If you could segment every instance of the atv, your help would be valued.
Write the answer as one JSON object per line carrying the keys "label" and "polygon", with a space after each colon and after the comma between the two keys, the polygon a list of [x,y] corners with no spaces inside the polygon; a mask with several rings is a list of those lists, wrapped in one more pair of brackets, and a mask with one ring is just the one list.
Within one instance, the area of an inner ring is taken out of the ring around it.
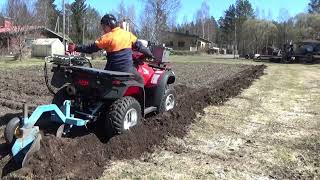
{"label": "atv", "polygon": [[[46,58],[45,69],[45,81],[50,92],[54,93],[52,104],[39,106],[29,117],[27,104],[24,107],[24,117],[14,118],[7,125],[5,131],[5,138],[8,144],[12,145],[12,154],[15,160],[24,167],[28,161],[32,153],[39,150],[41,137],[39,131],[39,127],[35,125],[42,115],[46,113],[50,113],[50,121],[61,124],[55,133],[58,138],[66,135],[71,131],[73,127],[86,127],[93,124],[98,121],[103,122],[106,134],[123,134],[139,124],[142,118],[151,113],[162,113],[174,109],[176,102],[176,93],[173,86],[176,78],[174,73],[169,66],[168,57],[168,53],[164,47],[158,46],[150,47],[155,58],[153,60],[149,60],[142,56],[134,56],[134,64],[138,71],[142,76],[144,80],[144,84],[137,82],[134,78],[133,74],[121,72],[102,70],[93,68],[90,61],[84,57],[72,56],[55,56]],[[53,75],[49,83],[47,63],[51,63]]]}

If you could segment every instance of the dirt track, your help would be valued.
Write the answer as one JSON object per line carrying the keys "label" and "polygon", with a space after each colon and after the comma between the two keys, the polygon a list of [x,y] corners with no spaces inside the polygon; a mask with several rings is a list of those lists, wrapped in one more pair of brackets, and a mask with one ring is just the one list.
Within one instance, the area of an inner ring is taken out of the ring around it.
{"label": "dirt track", "polygon": [[[21,176],[25,176],[41,179],[51,177],[60,178],[69,177],[78,179],[79,175],[84,179],[101,176],[104,170],[105,165],[111,160],[116,159],[125,159],[138,158],[146,152],[153,152],[156,146],[165,146],[165,140],[169,137],[182,137],[186,134],[188,126],[194,122],[197,113],[202,111],[207,105],[218,105],[224,102],[229,98],[238,95],[242,89],[250,86],[251,82],[262,74],[264,66],[229,65],[211,64],[174,64],[173,66],[178,78],[176,87],[178,94],[178,105],[175,111],[146,119],[143,124],[132,131],[124,135],[115,137],[107,142],[102,142],[99,134],[89,134],[79,137],[71,139],[58,139],[51,136],[46,136],[42,142],[42,148],[32,161],[30,167],[26,169],[15,171],[8,175]],[[22,103],[26,102],[37,105],[50,102],[51,96],[44,85],[41,68],[32,68],[21,71],[1,71],[0,83],[2,83],[0,97],[0,114],[1,116],[0,125],[5,124],[9,118],[13,116],[22,105]],[[5,149],[5,145],[0,145],[1,155],[0,165],[2,169],[2,176],[7,175],[11,170],[10,162],[8,165],[9,157],[4,153]],[[2,126],[0,130],[4,130]]]}

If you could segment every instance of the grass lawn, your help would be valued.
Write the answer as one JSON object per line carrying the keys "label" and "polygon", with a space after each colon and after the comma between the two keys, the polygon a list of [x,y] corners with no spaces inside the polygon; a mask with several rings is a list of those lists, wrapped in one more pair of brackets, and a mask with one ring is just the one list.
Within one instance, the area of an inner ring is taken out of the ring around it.
{"label": "grass lawn", "polygon": [[[319,161],[320,133],[320,70],[320,65],[286,64],[280,64],[266,63],[268,66],[263,77],[237,97],[232,99],[222,106],[212,106],[205,109],[205,115],[199,115],[199,121],[190,126],[189,134],[184,139],[172,138],[168,141],[169,145],[181,148],[181,152],[174,152],[164,149],[158,149],[154,154],[148,154],[137,160],[114,161],[106,170],[102,179],[319,179],[320,175]],[[207,57],[174,57],[174,62],[186,62],[239,63],[260,64],[244,60],[220,60]]]}
{"label": "grass lawn", "polygon": [[43,65],[44,61],[45,60],[39,59],[27,59],[20,61],[21,60],[5,59],[0,59],[0,69],[15,68],[20,68],[32,66],[39,65]]}
{"label": "grass lawn", "polygon": [[[0,69],[17,68],[23,68],[33,66],[43,66],[45,61],[44,59],[39,59],[35,58],[27,59],[21,60],[23,61],[17,60],[0,58]],[[91,62],[103,62],[106,60],[100,59],[94,60]]]}
{"label": "grass lawn", "polygon": [[[251,61],[253,60],[233,59],[218,59],[212,56],[171,56],[170,58],[170,62],[175,63],[204,63],[208,62],[213,63],[234,64],[260,64],[262,63],[258,63]],[[22,68],[32,66],[42,66],[44,63],[44,59],[36,59],[36,58],[21,60],[23,61],[8,59],[1,59],[0,57],[0,69],[3,68],[7,69],[8,68]],[[101,58],[99,59],[91,61],[94,63],[97,62],[103,62],[107,61]]]}

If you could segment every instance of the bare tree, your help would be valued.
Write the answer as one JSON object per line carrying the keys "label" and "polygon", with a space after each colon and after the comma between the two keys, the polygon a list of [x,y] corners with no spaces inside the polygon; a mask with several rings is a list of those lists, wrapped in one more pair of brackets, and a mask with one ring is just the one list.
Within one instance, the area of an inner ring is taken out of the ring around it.
{"label": "bare tree", "polygon": [[127,14],[126,6],[125,5],[124,0],[120,0],[122,1],[119,3],[117,11],[118,11],[117,14],[117,16],[118,20],[122,20],[126,18]]}
{"label": "bare tree", "polygon": [[210,8],[206,1],[203,1],[201,7],[197,12],[197,21],[201,23],[202,29],[202,38],[205,38],[205,29],[206,21],[209,17],[209,14]]}
{"label": "bare tree", "polygon": [[248,47],[245,48],[255,52],[256,53],[264,47],[268,46],[269,44],[273,44],[274,41],[276,37],[276,34],[278,30],[275,24],[274,24],[270,21],[264,20],[260,20],[250,19],[246,21],[245,21],[243,26],[244,30],[244,36],[247,41],[252,43],[248,43]]}
{"label": "bare tree", "polygon": [[11,22],[10,29],[7,35],[10,40],[11,44],[11,46],[17,54],[16,53],[16,58],[20,60],[22,60],[26,52],[26,48],[29,42],[28,42],[26,38],[32,34],[34,35],[35,31],[40,27],[36,26],[37,22],[34,14],[33,13],[33,7],[30,3],[30,1],[24,0],[7,0],[7,2],[5,6],[5,10],[6,16],[8,16],[9,17]]}
{"label": "bare tree", "polygon": [[129,21],[130,26],[130,30],[133,32],[135,32],[135,31],[138,27],[137,28],[136,17],[136,9],[134,5],[132,3],[132,5],[127,7],[127,13],[126,17],[127,21]]}
{"label": "bare tree", "polygon": [[260,10],[258,6],[257,6],[254,13],[255,16],[258,20],[260,17]]}
{"label": "bare tree", "polygon": [[268,18],[267,16],[268,20],[270,20],[270,22],[273,18],[272,12],[269,8],[268,14]]}
{"label": "bare tree", "polygon": [[141,16],[141,33],[143,37],[156,43],[160,43],[162,42],[165,35],[165,30],[166,32],[169,28],[170,21],[176,20],[175,16],[177,12],[180,7],[180,0],[149,0],[145,2],[145,6],[143,14]]}
{"label": "bare tree", "polygon": [[297,15],[295,19],[296,23],[296,25],[295,23],[298,32],[297,37],[298,35],[299,39],[305,40],[307,39],[311,39],[315,40],[316,39],[320,39],[320,15],[315,13],[313,14],[306,14],[302,13],[302,14]]}
{"label": "bare tree", "polygon": [[54,0],[35,0],[35,13],[37,17],[37,19],[40,25],[44,25],[46,27],[50,29],[54,29],[59,13],[57,9],[56,10],[56,5],[54,4]]}

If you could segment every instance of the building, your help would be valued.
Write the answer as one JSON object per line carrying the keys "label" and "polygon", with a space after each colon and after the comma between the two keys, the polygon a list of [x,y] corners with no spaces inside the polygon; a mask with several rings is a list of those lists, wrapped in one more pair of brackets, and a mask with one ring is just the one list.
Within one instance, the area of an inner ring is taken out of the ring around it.
{"label": "building", "polygon": [[[23,45],[27,51],[31,52],[32,42],[37,39],[42,38],[56,38],[63,42],[63,35],[60,33],[55,32],[45,27],[39,26],[26,26],[22,27],[18,26],[15,26],[10,19],[1,17],[3,18],[0,18],[0,51],[2,55],[15,54],[17,51],[19,45]],[[66,36],[66,41],[69,42],[72,40]]]}
{"label": "building", "polygon": [[202,38],[196,35],[189,34],[188,30],[186,33],[174,32],[167,32],[166,37],[164,37],[164,42],[166,46],[171,48],[174,50],[194,51],[206,50],[207,49],[213,44],[212,42]]}
{"label": "building", "polygon": [[33,41],[32,46],[32,57],[44,57],[56,55],[63,55],[65,54],[64,47],[63,43],[57,38],[47,38],[43,39],[37,39]]}

